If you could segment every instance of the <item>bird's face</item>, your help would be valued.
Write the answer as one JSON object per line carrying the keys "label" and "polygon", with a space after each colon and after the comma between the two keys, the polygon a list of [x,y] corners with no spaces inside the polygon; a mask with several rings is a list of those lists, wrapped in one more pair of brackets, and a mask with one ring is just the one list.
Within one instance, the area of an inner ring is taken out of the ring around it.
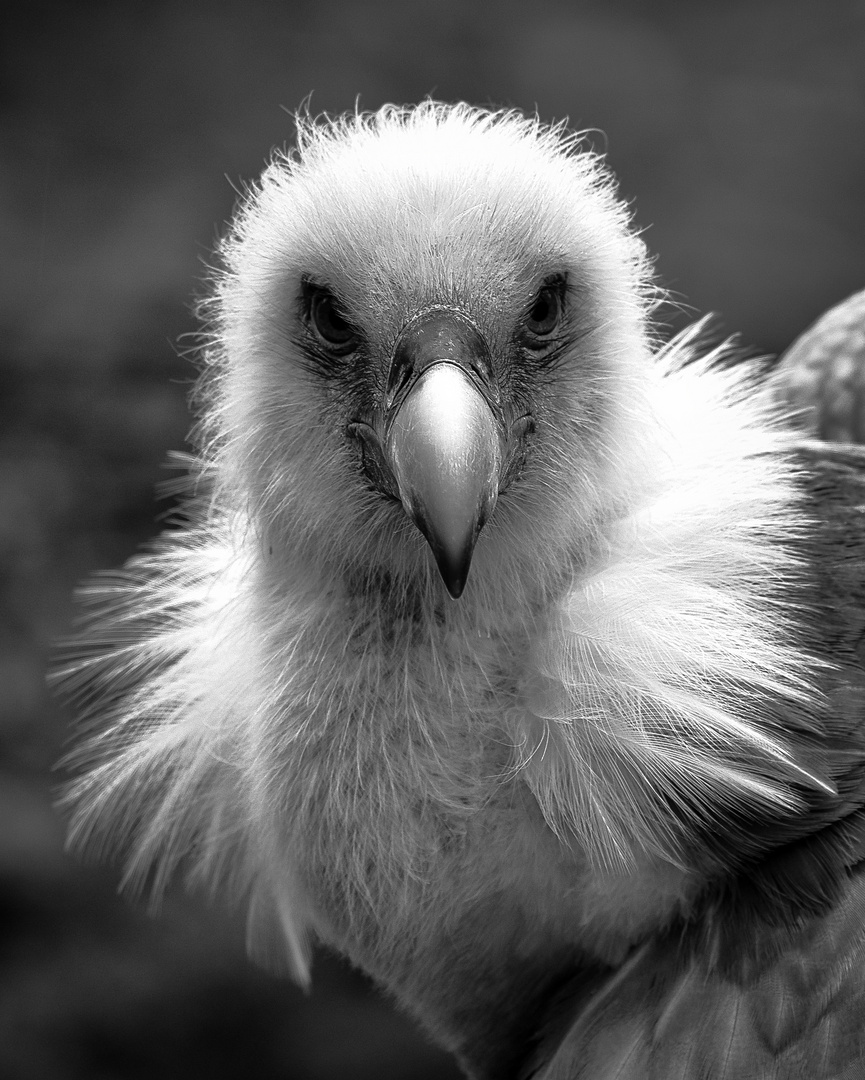
{"label": "bird's face", "polygon": [[219,290],[223,369],[222,417],[246,493],[271,546],[305,552],[318,564],[366,580],[397,577],[442,582],[454,598],[461,596],[474,555],[479,575],[518,573],[543,564],[543,551],[579,542],[616,498],[628,396],[644,357],[643,247],[628,233],[623,213],[591,157],[566,153],[555,136],[517,120],[491,122],[430,106],[405,123],[395,115],[345,127],[306,130],[299,161],[272,165],[227,245],[228,272]]}

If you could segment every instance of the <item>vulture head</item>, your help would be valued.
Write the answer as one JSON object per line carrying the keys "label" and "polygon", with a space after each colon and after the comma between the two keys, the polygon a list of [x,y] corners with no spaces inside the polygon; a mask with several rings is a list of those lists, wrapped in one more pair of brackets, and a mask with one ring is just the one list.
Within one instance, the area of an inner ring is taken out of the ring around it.
{"label": "vulture head", "polygon": [[325,125],[300,122],[298,151],[273,163],[238,218],[224,248],[225,270],[217,288],[215,316],[220,395],[219,423],[230,435],[231,483],[248,494],[251,511],[275,552],[289,552],[294,567],[363,589],[389,586],[462,595],[472,565],[473,587],[482,593],[503,581],[536,581],[575,541],[597,531],[633,479],[634,464],[628,452],[645,346],[646,258],[598,160],[589,153],[573,153],[574,140],[522,117],[428,104],[407,112],[394,108]]}

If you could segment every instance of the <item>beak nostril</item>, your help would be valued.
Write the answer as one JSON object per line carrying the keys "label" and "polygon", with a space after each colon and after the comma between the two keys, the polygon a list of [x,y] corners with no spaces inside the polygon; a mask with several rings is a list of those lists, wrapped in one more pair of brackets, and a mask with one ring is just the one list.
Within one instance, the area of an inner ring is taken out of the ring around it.
{"label": "beak nostril", "polygon": [[413,366],[403,357],[395,357],[389,373],[387,387],[387,406],[389,409],[406,388],[413,373]]}

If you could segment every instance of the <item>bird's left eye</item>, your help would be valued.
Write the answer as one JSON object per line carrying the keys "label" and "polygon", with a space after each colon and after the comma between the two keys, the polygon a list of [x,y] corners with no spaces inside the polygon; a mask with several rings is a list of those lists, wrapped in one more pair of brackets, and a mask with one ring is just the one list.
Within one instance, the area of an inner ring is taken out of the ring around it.
{"label": "bird's left eye", "polygon": [[309,323],[315,334],[332,353],[347,353],[356,346],[356,331],[338,310],[334,297],[326,289],[316,289],[311,295],[309,303]]}
{"label": "bird's left eye", "polygon": [[562,305],[561,290],[557,284],[552,283],[542,287],[527,315],[525,325],[531,337],[541,339],[549,337],[558,326],[560,322],[562,313]]}

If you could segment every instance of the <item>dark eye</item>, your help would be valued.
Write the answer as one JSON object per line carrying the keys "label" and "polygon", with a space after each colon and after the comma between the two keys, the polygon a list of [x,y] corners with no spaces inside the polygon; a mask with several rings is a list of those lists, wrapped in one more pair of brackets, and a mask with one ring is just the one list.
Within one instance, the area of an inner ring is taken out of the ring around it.
{"label": "dark eye", "polygon": [[[558,326],[560,322],[562,313],[562,304],[561,285],[557,282],[543,286],[539,292],[526,318],[526,327],[531,338],[543,339],[549,337]],[[539,347],[544,342],[536,342]]]}
{"label": "dark eye", "polygon": [[334,298],[328,290],[316,288],[312,291],[309,300],[309,324],[316,335],[331,352],[347,353],[355,347],[357,339],[356,332],[339,311]]}

